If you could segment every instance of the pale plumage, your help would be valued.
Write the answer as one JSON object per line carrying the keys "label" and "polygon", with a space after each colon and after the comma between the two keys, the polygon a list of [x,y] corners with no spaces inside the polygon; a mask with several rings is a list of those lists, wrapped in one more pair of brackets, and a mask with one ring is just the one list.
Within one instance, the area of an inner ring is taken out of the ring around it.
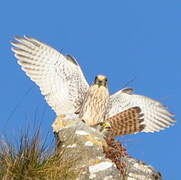
{"label": "pale plumage", "polygon": [[52,108],[56,113],[57,115],[69,113],[74,113],[79,106],[82,102],[86,92],[89,86],[76,60],[70,56],[63,55],[56,50],[45,44],[33,38],[25,36],[25,38],[16,37],[17,42],[12,42],[12,45],[16,47],[11,49],[15,52],[15,55],[18,60],[18,62],[21,66],[23,71],[25,71],[28,76],[39,86],[42,94],[44,95],[47,102]]}
{"label": "pale plumage", "polygon": [[107,82],[104,83],[105,79],[107,81],[104,76],[99,76],[101,75],[97,76],[94,83],[88,90],[86,94],[82,105],[80,109],[79,116],[79,117],[89,125],[93,126],[104,122],[109,98],[109,93],[107,87]]}
{"label": "pale plumage", "polygon": [[[132,94],[132,89],[123,89],[110,96],[107,87],[107,81],[105,76],[98,76],[93,85],[89,86],[83,74],[79,65],[75,59],[68,55],[64,55],[47,45],[33,38],[25,36],[24,38],[15,37],[16,41],[11,44],[16,47],[12,48],[23,71],[40,87],[41,92],[45,97],[47,103],[51,106],[58,116],[64,114],[79,113],[80,118],[90,125],[96,125],[103,122],[109,122],[114,130],[116,135],[119,135],[133,133],[141,131],[148,132],[160,131],[166,127],[169,127],[175,120],[171,117],[173,116],[163,105],[156,101],[144,96]],[[140,112],[135,110],[135,108],[139,108]],[[128,116],[131,112],[132,116]],[[129,122],[125,123],[126,119]],[[141,117],[140,114],[144,114]]]}

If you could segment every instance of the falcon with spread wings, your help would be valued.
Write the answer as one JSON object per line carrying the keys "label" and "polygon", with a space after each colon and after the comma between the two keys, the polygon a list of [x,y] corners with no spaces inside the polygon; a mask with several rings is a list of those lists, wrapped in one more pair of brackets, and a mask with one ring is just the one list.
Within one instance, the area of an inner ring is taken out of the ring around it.
{"label": "falcon with spread wings", "polygon": [[69,114],[76,114],[86,123],[91,126],[95,126],[99,124],[109,123],[112,134],[114,136],[129,134],[139,132],[152,132],[159,131],[171,125],[175,121],[172,114],[159,102],[150,98],[141,95],[133,94],[133,89],[127,88],[121,90],[112,95],[109,94],[107,83],[107,79],[105,76],[101,75],[96,76],[94,83],[89,86],[76,59],[69,55],[64,55],[51,47],[31,37],[23,36],[25,38],[15,37],[16,42],[12,42],[13,47],[12,49],[15,53],[15,55],[22,69],[40,88],[42,95],[44,95],[47,102],[52,108],[58,116]]}

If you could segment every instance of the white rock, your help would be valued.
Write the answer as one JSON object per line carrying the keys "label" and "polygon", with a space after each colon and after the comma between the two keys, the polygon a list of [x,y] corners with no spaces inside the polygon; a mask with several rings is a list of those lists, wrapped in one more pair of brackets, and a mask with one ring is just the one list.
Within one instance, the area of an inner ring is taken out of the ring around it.
{"label": "white rock", "polygon": [[112,180],[113,178],[114,177],[110,175],[110,176],[105,177],[104,180]]}
{"label": "white rock", "polygon": [[76,129],[75,134],[82,135],[88,135],[90,134],[82,130],[77,130]]}
{"label": "white rock", "polygon": [[89,179],[93,179],[96,178],[96,174],[90,174]]}
{"label": "white rock", "polygon": [[86,143],[85,141],[85,146],[93,146],[93,143],[91,141],[87,141]]}
{"label": "white rock", "polygon": [[113,164],[110,162],[103,162],[99,163],[95,165],[89,167],[89,171],[90,173],[94,173],[105,170],[106,169],[112,167]]}
{"label": "white rock", "polygon": [[67,148],[73,148],[77,146],[76,144],[71,144],[73,145],[68,145]]}

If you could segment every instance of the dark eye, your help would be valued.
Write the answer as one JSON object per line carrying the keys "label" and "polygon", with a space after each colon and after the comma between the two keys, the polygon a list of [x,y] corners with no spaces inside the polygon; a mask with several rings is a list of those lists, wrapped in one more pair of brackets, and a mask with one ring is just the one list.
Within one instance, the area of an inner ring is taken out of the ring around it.
{"label": "dark eye", "polygon": [[105,80],[107,83],[107,78]]}

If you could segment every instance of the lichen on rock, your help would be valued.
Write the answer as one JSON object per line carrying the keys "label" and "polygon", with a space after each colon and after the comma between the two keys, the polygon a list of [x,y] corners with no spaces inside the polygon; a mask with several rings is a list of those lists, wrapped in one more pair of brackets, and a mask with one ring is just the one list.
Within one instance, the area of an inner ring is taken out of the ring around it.
{"label": "lichen on rock", "polygon": [[[117,141],[114,138],[110,137],[105,138],[103,134],[97,130],[87,125],[83,122],[77,119],[73,121],[70,118],[68,125],[59,130],[58,133],[55,133],[57,138],[57,148],[61,148],[63,152],[62,157],[65,161],[71,159],[77,159],[72,165],[71,169],[75,169],[79,172],[77,176],[77,180],[85,180],[89,179],[102,180],[144,180],[161,180],[161,175],[155,169],[148,165],[129,156],[125,148]],[[64,122],[64,119],[60,120]]]}

